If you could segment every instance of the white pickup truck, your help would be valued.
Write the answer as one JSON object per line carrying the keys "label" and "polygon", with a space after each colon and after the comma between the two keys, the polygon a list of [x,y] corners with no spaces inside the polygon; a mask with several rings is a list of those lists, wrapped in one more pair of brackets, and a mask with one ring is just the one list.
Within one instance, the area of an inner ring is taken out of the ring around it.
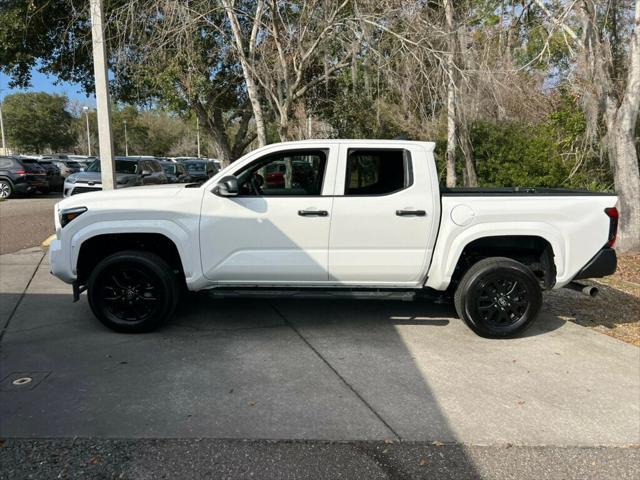
{"label": "white pickup truck", "polygon": [[51,273],[73,286],[75,300],[85,289],[93,312],[106,326],[121,332],[151,331],[173,314],[183,287],[193,291],[216,288],[218,292],[232,292],[314,294],[405,297],[436,291],[452,293],[458,315],[480,336],[510,338],[532,324],[542,304],[542,290],[576,285],[574,280],[613,274],[616,268],[615,241],[617,226],[616,195],[580,191],[537,189],[440,189],[432,143],[408,141],[314,140],[269,145],[247,154],[202,185],[165,185],[81,194],[63,200],[55,206],[56,239],[50,245]]}

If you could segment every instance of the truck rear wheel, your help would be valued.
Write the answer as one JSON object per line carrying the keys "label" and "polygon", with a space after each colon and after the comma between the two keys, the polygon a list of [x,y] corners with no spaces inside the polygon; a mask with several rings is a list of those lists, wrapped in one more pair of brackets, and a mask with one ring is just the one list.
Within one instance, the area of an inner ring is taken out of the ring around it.
{"label": "truck rear wheel", "polygon": [[536,318],[542,305],[542,297],[541,288],[537,279],[528,267],[512,259],[501,257],[494,257],[481,260],[472,266],[464,275],[454,295],[454,302],[457,313],[474,332],[481,336],[489,338],[508,338],[516,336],[530,326]]}
{"label": "truck rear wheel", "polygon": [[164,322],[174,312],[179,296],[179,286],[176,275],[168,264],[156,254],[140,251],[122,251],[109,256],[100,262],[93,270],[87,284],[89,304],[96,317],[106,326],[115,331],[126,333],[138,333],[152,331]]}

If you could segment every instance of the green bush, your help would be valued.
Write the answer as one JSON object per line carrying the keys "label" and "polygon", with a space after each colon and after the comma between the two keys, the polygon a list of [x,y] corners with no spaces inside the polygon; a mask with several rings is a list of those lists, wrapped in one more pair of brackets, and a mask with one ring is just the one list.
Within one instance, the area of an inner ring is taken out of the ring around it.
{"label": "green bush", "polygon": [[607,163],[603,161],[593,152],[572,148],[581,135],[571,131],[570,140],[566,136],[567,132],[552,120],[536,125],[524,125],[509,123],[500,123],[478,122],[472,126],[471,134],[480,186],[495,187],[507,186],[585,188],[593,190],[606,190],[612,188],[612,177]]}

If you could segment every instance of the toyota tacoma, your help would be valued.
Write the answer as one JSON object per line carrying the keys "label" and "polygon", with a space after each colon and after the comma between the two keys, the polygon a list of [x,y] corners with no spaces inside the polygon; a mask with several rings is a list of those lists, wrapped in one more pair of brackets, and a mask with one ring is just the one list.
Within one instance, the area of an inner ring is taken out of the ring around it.
{"label": "toyota tacoma", "polygon": [[202,184],[164,185],[102,191],[65,198],[55,206],[56,239],[50,245],[51,273],[73,286],[75,300],[86,290],[91,309],[99,320],[118,332],[150,331],[172,316],[183,290],[263,294],[320,294],[392,298],[422,296],[436,292],[451,296],[458,314],[476,334],[488,337],[513,337],[533,323],[541,308],[543,290],[571,287],[582,289],[576,280],[613,274],[616,268],[615,242],[618,217],[615,194],[540,188],[446,189],[439,186],[433,143],[395,140],[310,140],[269,145],[249,153]]}

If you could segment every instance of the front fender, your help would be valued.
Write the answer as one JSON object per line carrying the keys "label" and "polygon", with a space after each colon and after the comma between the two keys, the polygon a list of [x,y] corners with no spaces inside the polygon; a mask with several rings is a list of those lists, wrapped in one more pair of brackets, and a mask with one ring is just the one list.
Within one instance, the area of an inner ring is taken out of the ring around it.
{"label": "front fender", "polygon": [[68,245],[69,251],[70,268],[74,278],[77,277],[77,264],[81,247],[84,242],[97,236],[108,234],[116,234],[126,232],[127,234],[144,233],[161,234],[171,240],[175,245],[178,251],[187,283],[191,283],[199,271],[199,262],[194,253],[199,251],[198,245],[192,245],[193,242],[197,242],[197,235],[190,235],[188,231],[177,223],[167,220],[153,219],[155,220],[112,220],[92,223],[78,230],[72,235]]}

